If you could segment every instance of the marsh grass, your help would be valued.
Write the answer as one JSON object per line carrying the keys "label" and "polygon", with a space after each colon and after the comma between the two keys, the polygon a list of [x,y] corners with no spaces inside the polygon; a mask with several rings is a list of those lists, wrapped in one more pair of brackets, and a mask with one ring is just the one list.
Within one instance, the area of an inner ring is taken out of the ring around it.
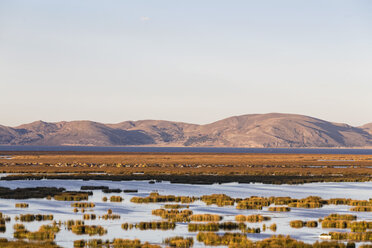
{"label": "marsh grass", "polygon": [[154,209],[156,210],[152,210],[152,214],[158,216],[159,216],[164,219],[175,222],[188,222],[190,221],[190,217],[193,213],[193,211],[187,209],[183,210],[173,209]]}
{"label": "marsh grass", "polygon": [[176,225],[174,222],[164,221],[155,221],[151,222],[140,222],[135,224],[123,223],[122,225],[122,229],[126,230],[134,228],[141,230],[171,230],[175,229]]}
{"label": "marsh grass", "polygon": [[16,220],[20,220],[22,222],[42,221],[53,220],[55,216],[51,215],[33,214],[32,214],[21,214],[20,216],[16,216],[15,218]]}
{"label": "marsh grass", "polygon": [[55,195],[53,196],[54,200],[61,201],[79,201],[88,200],[89,195],[91,195],[94,193],[90,192],[63,192],[63,193]]}
{"label": "marsh grass", "polygon": [[182,248],[187,248],[192,247],[194,243],[194,239],[192,237],[186,238],[180,236],[176,236],[176,237],[167,238],[162,242],[165,244],[171,247]]}
{"label": "marsh grass", "polygon": [[13,227],[14,231],[13,236],[14,234],[14,238],[21,239],[26,239],[40,241],[53,241],[55,237],[55,234],[60,231],[59,227],[56,225],[42,225],[39,229],[39,230],[35,232],[31,232],[27,230],[23,224],[15,224]]}
{"label": "marsh grass", "polygon": [[160,246],[147,243],[147,242],[143,243],[138,239],[131,240],[129,239],[119,239],[119,238],[111,241],[109,240],[96,239],[86,240],[75,240],[74,243],[74,248],[101,248],[105,247],[116,248],[160,248]]}
{"label": "marsh grass", "polygon": [[222,216],[214,214],[194,214],[190,216],[190,220],[193,221],[199,222],[202,221],[214,221],[214,222],[222,220]]}
{"label": "marsh grass", "polygon": [[235,216],[235,220],[239,222],[246,222],[255,223],[260,222],[267,221],[271,220],[271,217],[265,216],[259,215],[261,214],[257,214],[255,215],[247,215],[249,216],[241,215],[237,215]]}
{"label": "marsh grass", "polygon": [[151,194],[147,197],[132,197],[130,201],[134,203],[146,203],[165,202],[176,202],[187,203],[191,203],[200,198],[195,197],[182,196],[166,195],[159,195],[159,193],[149,193]]}
{"label": "marsh grass", "polygon": [[29,204],[27,203],[16,203],[15,206],[17,208],[28,208],[29,206]]}

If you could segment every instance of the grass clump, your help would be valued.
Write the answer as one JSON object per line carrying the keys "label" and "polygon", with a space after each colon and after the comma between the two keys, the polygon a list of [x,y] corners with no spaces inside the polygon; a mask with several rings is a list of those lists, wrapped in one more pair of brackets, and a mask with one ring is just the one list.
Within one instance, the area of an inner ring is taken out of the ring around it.
{"label": "grass clump", "polygon": [[27,203],[16,203],[15,206],[17,208],[28,208],[29,206],[29,204]]}
{"label": "grass clump", "polygon": [[15,224],[13,227],[14,231],[13,236],[14,234],[14,238],[21,239],[26,239],[38,241],[53,241],[55,238],[55,234],[60,231],[59,227],[56,225],[42,225],[39,229],[39,230],[35,232],[31,232],[27,230],[23,224]]}
{"label": "grass clump", "polygon": [[203,245],[212,246],[217,246],[224,245],[226,246],[234,244],[234,243],[244,245],[242,244],[252,243],[248,239],[245,234],[239,233],[226,233],[222,235],[219,235],[215,233],[211,232],[199,232],[197,235],[197,241],[202,242],[205,244]]}
{"label": "grass clump", "polygon": [[354,221],[349,223],[349,228],[350,228],[352,232],[364,232],[368,229],[372,229],[372,222],[362,221]]}
{"label": "grass clump", "polygon": [[263,216],[258,214],[256,215],[249,215],[247,216],[243,215],[239,215],[235,216],[235,220],[239,222],[246,222],[255,223],[260,222],[267,221],[271,220],[271,218],[267,216]]}
{"label": "grass clump", "polygon": [[191,232],[203,231],[214,232],[221,230],[236,230],[241,229],[239,230],[244,230],[246,229],[246,225],[244,223],[228,222],[216,223],[218,222],[214,222],[210,223],[192,223],[188,224],[188,231]]}
{"label": "grass clump", "polygon": [[290,208],[288,207],[280,206],[276,206],[274,207],[270,207],[269,206],[268,211],[277,212],[289,212],[290,210]]}
{"label": "grass clump", "polygon": [[187,209],[183,210],[171,209],[170,210],[164,209],[155,209],[157,210],[153,210],[152,213],[154,215],[159,216],[164,219],[175,222],[188,222],[190,221],[190,217],[193,213],[192,211]]}
{"label": "grass clump", "polygon": [[159,195],[159,193],[152,193],[147,197],[133,197],[131,200],[131,202],[136,203],[146,203],[165,202],[173,202],[190,203],[194,202],[194,201],[199,198],[193,197],[184,196],[164,195]]}
{"label": "grass clump", "polygon": [[348,246],[342,243],[334,242],[317,242],[313,244],[309,244],[293,239],[289,236],[285,236],[281,235],[276,236],[272,236],[272,237],[254,242],[246,241],[240,242],[242,243],[236,242],[230,243],[229,248],[285,248],[340,248],[355,247],[355,244],[353,247],[352,245]]}
{"label": "grass clump", "polygon": [[277,228],[277,227],[276,223],[274,223],[270,225],[269,228],[271,231],[276,232]]}
{"label": "grass clump", "polygon": [[360,241],[371,241],[372,239],[372,232],[362,232],[356,233],[350,232],[352,233],[342,232],[331,232],[330,234],[332,239],[337,240],[341,240]]}
{"label": "grass clump", "polygon": [[325,217],[324,220],[344,220],[349,221],[356,220],[357,218],[357,216],[349,214],[340,214],[334,213],[332,214],[331,214]]}
{"label": "grass clump", "polygon": [[160,246],[147,243],[147,242],[143,243],[138,239],[133,240],[127,239],[115,239],[111,241],[108,240],[104,241],[100,239],[92,239],[90,240],[75,240],[74,243],[74,248],[83,248],[87,247],[92,248],[100,248],[104,247],[121,248],[160,248]]}
{"label": "grass clump", "polygon": [[21,213],[21,215],[16,217],[16,220],[19,220],[23,222],[41,221],[53,220],[53,215],[47,215],[35,214],[37,215],[32,214],[28,214],[22,215]]}
{"label": "grass clump", "polygon": [[3,217],[2,213],[0,213],[0,233],[2,233],[6,232],[6,223],[7,219]]}
{"label": "grass clump", "polygon": [[363,212],[372,212],[372,206],[358,206],[350,208],[350,211]]}
{"label": "grass clump", "polygon": [[176,209],[185,208],[189,208],[189,207],[188,205],[174,204],[165,204],[163,207],[166,209]]}
{"label": "grass clump", "polygon": [[289,207],[302,208],[319,208],[323,207],[323,204],[327,204],[327,201],[326,201],[319,197],[315,196],[309,196],[309,197],[302,199],[297,200],[294,202],[288,204]]}
{"label": "grass clump", "polygon": [[290,222],[290,226],[293,228],[298,228],[307,227],[314,228],[318,226],[318,222],[316,221],[307,221],[295,220]]}
{"label": "grass clump", "polygon": [[96,215],[94,214],[84,214],[83,217],[84,220],[95,220],[96,219]]}
{"label": "grass clump", "polygon": [[111,196],[110,198],[110,202],[122,202],[123,200],[124,199],[120,196]]}
{"label": "grass clump", "polygon": [[58,201],[79,201],[88,200],[89,195],[93,194],[91,193],[93,192],[63,192],[63,193],[55,195],[54,196],[53,198]]}
{"label": "grass clump", "polygon": [[95,206],[95,204],[91,202],[74,202],[76,203],[71,203],[71,207],[78,208],[94,208]]}
{"label": "grass clump", "polygon": [[71,230],[74,234],[81,235],[88,234],[89,236],[98,235],[102,236],[103,235],[107,233],[107,232],[108,231],[101,226],[93,225],[82,225],[76,224],[71,226]]}
{"label": "grass clump", "polygon": [[263,210],[261,209],[265,206],[269,206],[271,204],[268,198],[252,196],[252,197],[244,199],[245,200],[238,201],[237,207],[235,208],[240,209],[254,209]]}
{"label": "grass clump", "polygon": [[184,248],[188,248],[193,246],[194,241],[192,237],[186,238],[179,236],[174,237],[168,238],[163,241],[163,243],[171,247]]}
{"label": "grass clump", "polygon": [[148,229],[157,230],[171,230],[175,229],[176,225],[174,222],[164,221],[157,221],[153,222],[142,222],[135,224],[135,228],[137,229],[144,230],[150,230]]}
{"label": "grass clump", "polygon": [[200,221],[198,222],[203,221],[218,221],[222,220],[222,217],[220,215],[206,214],[194,214],[196,215],[191,215],[190,218],[191,221]]}
{"label": "grass clump", "polygon": [[126,230],[135,228],[141,230],[171,230],[175,229],[176,225],[174,222],[164,221],[155,221],[151,222],[140,222],[135,224],[125,223],[122,224],[122,229]]}
{"label": "grass clump", "polygon": [[220,207],[227,206],[233,206],[235,202],[235,199],[228,196],[224,194],[214,194],[210,195],[205,195],[201,197],[201,201],[205,202],[208,205],[212,205],[212,204],[216,205]]}
{"label": "grass clump", "polygon": [[53,242],[36,242],[14,241],[8,241],[7,239],[1,238],[0,239],[0,247],[5,248],[41,248],[39,247],[46,248],[62,248]]}
{"label": "grass clump", "polygon": [[112,220],[119,219],[122,217],[119,215],[113,214],[111,213],[113,212],[109,213],[103,215],[98,218],[106,220]]}

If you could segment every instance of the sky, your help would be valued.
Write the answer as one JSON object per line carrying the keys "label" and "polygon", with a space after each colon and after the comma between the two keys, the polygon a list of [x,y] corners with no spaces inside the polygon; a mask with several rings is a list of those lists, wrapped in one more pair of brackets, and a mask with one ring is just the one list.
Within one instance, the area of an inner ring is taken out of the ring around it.
{"label": "sky", "polygon": [[116,123],[127,120],[158,119],[204,124],[235,115],[278,112],[303,114],[335,122],[342,122],[357,126],[372,122],[372,1],[368,0],[254,0],[74,0],[0,0],[0,125],[14,126],[38,120],[51,121],[91,120],[106,123]]}

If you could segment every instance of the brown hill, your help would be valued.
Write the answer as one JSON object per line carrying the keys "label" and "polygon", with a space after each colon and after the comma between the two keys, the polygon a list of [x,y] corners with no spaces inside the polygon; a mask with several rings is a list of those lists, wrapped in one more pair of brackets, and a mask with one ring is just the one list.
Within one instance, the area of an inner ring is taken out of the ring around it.
{"label": "brown hill", "polygon": [[0,126],[0,144],[7,145],[80,145],[113,146],[141,145],[154,146],[201,146],[236,147],[363,147],[372,146],[372,124],[368,124],[362,127],[355,127],[345,124],[333,123],[307,116],[288,114],[270,113],[272,114],[257,114],[232,117],[204,125],[200,125],[177,122],[152,120],[128,121],[116,124],[105,124],[89,121],[79,121],[50,123],[39,121],[12,128],[10,127]]}
{"label": "brown hill", "polygon": [[372,135],[372,123],[371,123],[364,125],[360,127],[360,128],[364,130],[370,134]]}

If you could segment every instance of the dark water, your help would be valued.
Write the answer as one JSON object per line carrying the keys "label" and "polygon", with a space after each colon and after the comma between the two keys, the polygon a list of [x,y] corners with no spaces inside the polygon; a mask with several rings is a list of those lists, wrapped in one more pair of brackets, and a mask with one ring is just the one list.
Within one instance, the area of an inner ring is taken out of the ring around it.
{"label": "dark water", "polygon": [[307,148],[235,148],[201,147],[110,147],[88,146],[0,146],[0,151],[77,151],[100,152],[155,152],[174,153],[181,152],[204,153],[278,153],[301,154],[359,154],[372,155],[372,149],[346,149],[340,148],[336,149],[332,148],[323,148],[319,149]]}

